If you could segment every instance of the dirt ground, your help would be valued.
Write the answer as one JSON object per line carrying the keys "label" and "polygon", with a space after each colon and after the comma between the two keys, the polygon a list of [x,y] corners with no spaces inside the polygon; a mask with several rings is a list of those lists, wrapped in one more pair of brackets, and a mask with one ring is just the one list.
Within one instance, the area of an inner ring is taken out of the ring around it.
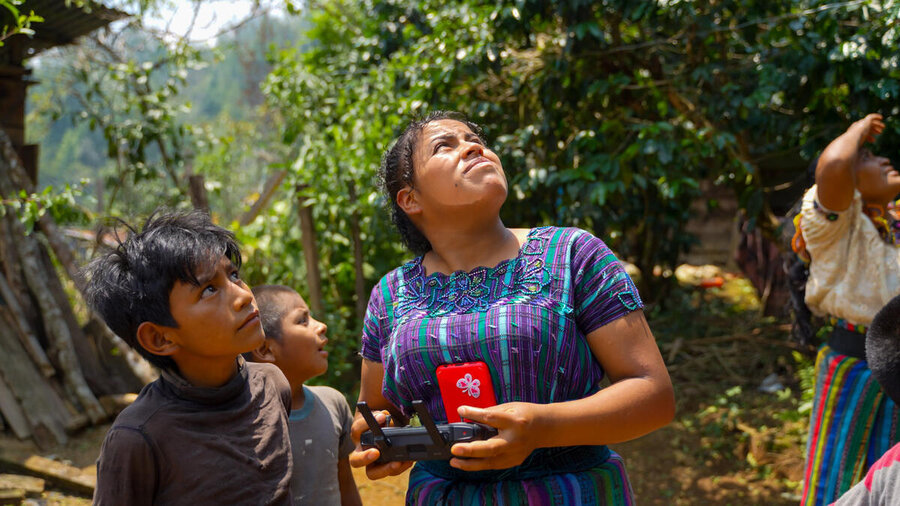
{"label": "dirt ground", "polygon": [[[778,479],[760,478],[751,472],[717,471],[714,465],[698,465],[676,447],[686,435],[676,424],[631,442],[613,446],[614,450],[625,456],[629,474],[634,485],[637,504],[664,505],[702,505],[706,504],[759,505],[797,504],[797,500]],[[80,468],[92,475],[95,471],[94,464],[99,451],[99,447],[108,425],[104,425],[86,430],[75,437],[67,445],[54,448],[49,451],[40,451],[30,443],[24,443],[8,436],[0,437],[0,452],[7,456],[14,455],[24,457],[35,454],[55,459]],[[363,470],[355,469],[354,474],[365,506],[390,506],[403,504],[409,473],[377,481],[367,480]],[[81,506],[90,504],[90,498],[47,485],[50,491],[39,504],[50,506]],[[788,453],[802,469],[800,450]]]}
{"label": "dirt ground", "polygon": [[[759,316],[751,298],[752,289],[738,277],[729,274],[724,288],[688,289],[679,295],[681,306],[662,312],[648,311],[648,316],[676,389],[677,413],[675,421],[667,427],[633,441],[611,447],[625,458],[638,504],[663,505],[782,505],[797,504],[803,466],[802,449],[806,425],[798,379],[810,365],[787,341],[785,322]],[[91,473],[108,425],[89,428],[73,436],[66,445],[39,451],[31,442],[22,442],[7,434],[0,435],[0,455],[22,458],[35,454],[62,461]],[[354,471],[364,504],[372,506],[402,505],[408,474],[370,482],[361,470]],[[89,498],[52,488],[35,504],[58,505],[90,505]],[[760,389],[767,378],[782,387],[765,392]]]}

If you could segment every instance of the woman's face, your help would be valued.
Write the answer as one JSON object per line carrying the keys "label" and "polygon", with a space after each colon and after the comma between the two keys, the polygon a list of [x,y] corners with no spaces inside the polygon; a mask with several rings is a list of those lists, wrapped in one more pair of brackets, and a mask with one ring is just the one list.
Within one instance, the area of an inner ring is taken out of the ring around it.
{"label": "woman's face", "polygon": [[860,152],[855,169],[856,186],[865,202],[884,204],[893,199],[900,193],[900,175],[892,166],[888,158],[874,155],[871,151],[865,149]]}
{"label": "woman's face", "polygon": [[479,137],[466,124],[453,120],[446,119],[430,122],[422,128],[413,157],[414,178],[413,191],[417,202],[422,208],[437,211],[436,216],[449,216],[444,213],[483,205],[498,212],[507,196],[507,181],[499,157],[484,145]]}

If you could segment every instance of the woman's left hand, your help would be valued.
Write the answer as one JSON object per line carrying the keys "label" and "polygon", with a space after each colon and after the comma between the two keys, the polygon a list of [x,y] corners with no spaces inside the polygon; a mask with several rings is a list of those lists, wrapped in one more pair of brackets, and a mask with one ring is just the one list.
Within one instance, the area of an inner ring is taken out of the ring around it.
{"label": "woman's left hand", "polygon": [[487,408],[478,408],[462,405],[458,410],[459,415],[463,418],[489,425],[498,429],[499,435],[486,440],[455,444],[451,450],[455,458],[450,459],[450,465],[462,470],[469,471],[492,469],[504,469],[520,465],[538,445],[538,440],[542,429],[541,405],[521,402],[511,402]]}

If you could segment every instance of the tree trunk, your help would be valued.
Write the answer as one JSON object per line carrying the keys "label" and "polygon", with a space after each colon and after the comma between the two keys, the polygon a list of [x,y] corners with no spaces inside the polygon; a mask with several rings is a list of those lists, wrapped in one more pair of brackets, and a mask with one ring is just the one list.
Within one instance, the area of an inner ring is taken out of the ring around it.
{"label": "tree trunk", "polygon": [[188,177],[189,183],[189,189],[191,201],[194,208],[209,213],[208,195],[205,186],[203,175],[191,175]]}
{"label": "tree trunk", "polygon": [[[367,295],[365,289],[365,283],[363,265],[363,257],[362,244],[360,226],[360,219],[358,207],[351,214],[350,222],[354,261],[356,309],[356,315],[359,322],[363,322],[367,305]],[[351,202],[357,202],[357,197],[355,183],[349,180],[348,187],[348,196]]]}
{"label": "tree trunk", "polygon": [[298,197],[298,213],[300,222],[303,246],[307,270],[307,285],[309,289],[309,304],[313,314],[323,315],[324,307],[321,283],[321,274],[319,266],[319,259],[316,236],[311,207],[304,204],[303,190],[307,187],[303,185],[297,185],[296,190]]}

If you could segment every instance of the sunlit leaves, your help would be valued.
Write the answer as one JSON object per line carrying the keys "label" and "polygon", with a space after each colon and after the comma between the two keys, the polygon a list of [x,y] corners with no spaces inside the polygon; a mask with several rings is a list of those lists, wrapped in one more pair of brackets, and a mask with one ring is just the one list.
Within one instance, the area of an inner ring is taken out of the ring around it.
{"label": "sunlit leaves", "polygon": [[0,46],[3,46],[4,40],[14,35],[19,34],[30,36],[34,35],[34,31],[31,27],[32,23],[40,23],[44,21],[42,17],[35,14],[33,10],[25,11],[20,11],[18,7],[24,3],[24,0],[0,0],[0,17],[6,21],[11,18],[12,24],[5,24],[0,25]]}
{"label": "sunlit leaves", "polygon": [[[897,39],[892,22],[900,7],[887,3],[866,11],[861,4],[799,1],[789,3],[572,1],[489,2],[379,1],[322,3],[308,15],[315,21],[306,47],[283,54],[268,84],[269,97],[292,117],[285,135],[286,142],[301,145],[297,176],[318,188],[319,209],[338,210],[344,180],[365,186],[387,141],[410,115],[437,108],[458,109],[482,123],[509,176],[511,192],[503,217],[511,225],[561,224],[585,227],[608,239],[620,254],[649,271],[656,265],[671,267],[694,240],[683,232],[703,180],[734,186],[742,205],[754,216],[766,210],[766,166],[775,151],[789,153],[792,161],[822,147],[823,131],[897,98],[897,63],[887,45]],[[377,214],[378,209],[344,205]]]}

